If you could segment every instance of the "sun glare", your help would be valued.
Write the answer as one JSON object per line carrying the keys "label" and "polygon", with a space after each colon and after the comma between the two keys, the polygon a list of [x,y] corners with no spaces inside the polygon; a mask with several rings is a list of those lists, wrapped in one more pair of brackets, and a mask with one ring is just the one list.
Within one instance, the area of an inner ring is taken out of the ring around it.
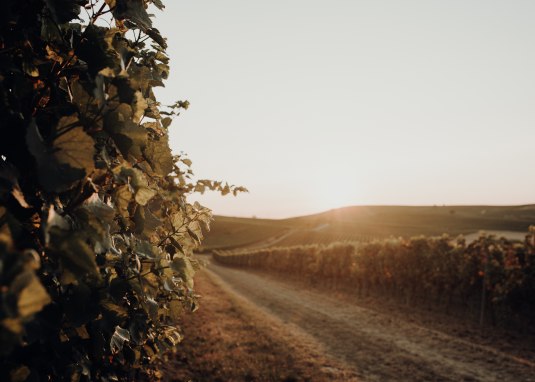
{"label": "sun glare", "polygon": [[362,185],[358,185],[352,180],[344,181],[344,177],[337,177],[336,180],[332,180],[325,183],[320,187],[318,187],[314,196],[316,200],[314,200],[315,205],[325,210],[358,204],[361,204],[361,200],[363,195],[362,189]]}

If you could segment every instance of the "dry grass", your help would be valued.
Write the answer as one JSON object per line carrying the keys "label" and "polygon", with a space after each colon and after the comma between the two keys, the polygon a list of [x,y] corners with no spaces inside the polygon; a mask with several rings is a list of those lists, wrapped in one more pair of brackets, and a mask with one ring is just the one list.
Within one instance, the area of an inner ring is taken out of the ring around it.
{"label": "dry grass", "polygon": [[166,365],[163,371],[165,381],[193,381],[197,382],[240,381],[355,381],[352,373],[344,371],[344,366],[322,355],[322,349],[313,350],[316,345],[295,340],[290,333],[285,333],[282,325],[264,316],[262,312],[252,309],[237,298],[224,291],[213,277],[208,277],[204,271],[196,275],[196,289],[203,296],[201,308],[196,312],[185,316],[182,323],[185,338],[178,351]]}

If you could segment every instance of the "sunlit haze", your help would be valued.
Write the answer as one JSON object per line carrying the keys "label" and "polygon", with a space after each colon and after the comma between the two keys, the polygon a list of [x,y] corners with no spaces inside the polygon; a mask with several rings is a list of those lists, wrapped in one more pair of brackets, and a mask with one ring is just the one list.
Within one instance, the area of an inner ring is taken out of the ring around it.
{"label": "sunlit haze", "polygon": [[440,205],[445,204],[525,204],[535,202],[535,179],[533,163],[535,126],[535,1],[356,1],[275,0],[265,1],[230,0],[224,1],[176,0],[166,2],[166,12],[156,14],[156,25],[168,39],[172,71],[166,88],[157,95],[164,104],[187,98],[192,104],[171,126],[171,146],[176,152],[185,151],[192,161],[196,176],[246,186],[251,192],[234,198],[210,194],[194,199],[211,208],[216,214],[281,218],[312,213],[347,205],[376,204]]}

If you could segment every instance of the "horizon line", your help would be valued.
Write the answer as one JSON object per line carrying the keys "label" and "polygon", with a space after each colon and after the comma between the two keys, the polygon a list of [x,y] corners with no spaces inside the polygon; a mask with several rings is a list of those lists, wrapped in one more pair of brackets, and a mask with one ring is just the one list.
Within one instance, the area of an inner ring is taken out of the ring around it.
{"label": "horizon line", "polygon": [[354,208],[357,207],[397,207],[418,208],[441,207],[483,207],[500,208],[511,207],[515,208],[526,207],[535,207],[535,202],[531,203],[515,204],[421,204],[423,205],[415,204],[357,204],[340,207],[336,207],[318,212],[279,218],[271,218],[258,216],[254,214],[247,216],[224,215],[214,214],[214,218],[218,217],[248,219],[275,220],[284,220],[307,217],[332,212],[337,210]]}

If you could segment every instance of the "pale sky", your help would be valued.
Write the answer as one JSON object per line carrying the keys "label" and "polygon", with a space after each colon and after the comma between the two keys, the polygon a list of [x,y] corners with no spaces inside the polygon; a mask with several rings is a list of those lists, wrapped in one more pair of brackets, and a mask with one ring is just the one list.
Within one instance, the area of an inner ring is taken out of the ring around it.
{"label": "pale sky", "polygon": [[171,147],[189,154],[196,177],[223,180],[248,187],[251,193],[233,197],[221,197],[214,194],[192,198],[211,208],[215,214],[279,218],[308,214],[348,205],[379,204],[425,205],[460,204],[525,204],[535,202],[535,1],[449,0],[367,0],[268,0],[167,0],[165,12],[156,14],[155,24],[168,39],[172,71],[165,90],[157,92],[162,103],[188,98],[192,105],[171,125]]}

